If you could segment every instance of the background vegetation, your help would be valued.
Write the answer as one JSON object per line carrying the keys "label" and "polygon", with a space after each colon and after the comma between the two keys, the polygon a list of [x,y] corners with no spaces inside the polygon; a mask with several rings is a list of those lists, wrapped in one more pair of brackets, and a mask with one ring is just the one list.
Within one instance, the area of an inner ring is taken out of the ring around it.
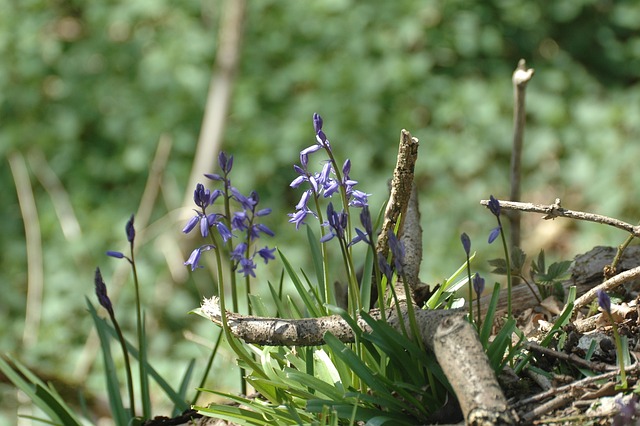
{"label": "background vegetation", "polygon": [[[362,2],[343,0],[305,2],[268,0],[248,3],[240,63],[222,148],[235,156],[234,184],[244,191],[258,190],[262,205],[275,209],[267,224],[277,232],[276,242],[292,261],[305,263],[305,235],[297,235],[286,219],[300,195],[288,187],[299,150],[313,142],[312,112],[321,113],[330,142],[353,161],[352,175],[372,197],[374,209],[384,201],[401,128],[406,128],[422,141],[418,169],[426,241],[422,277],[427,283],[443,280],[463,261],[458,236],[466,230],[480,254],[477,267],[500,254],[485,244],[492,219],[477,202],[490,194],[506,198],[512,124],[512,72],[521,57],[536,71],[527,96],[528,121],[525,138],[523,195],[527,201],[549,203],[559,196],[566,207],[594,211],[635,223],[639,218],[635,188],[640,187],[640,169],[636,167],[640,129],[640,5],[631,1],[584,0],[528,2],[524,0]],[[0,0],[0,155],[4,160],[0,172],[0,285],[0,350],[13,353],[43,374],[86,385],[89,393],[102,394],[101,368],[83,296],[93,297],[93,269],[100,264],[109,286],[127,285],[115,305],[122,322],[133,324],[133,294],[125,265],[103,256],[107,249],[124,249],[124,223],[138,207],[159,141],[164,137],[172,143],[159,194],[153,204],[138,257],[152,345],[152,362],[169,377],[178,377],[190,357],[203,358],[208,351],[185,337],[212,338],[214,326],[185,314],[215,289],[207,272],[188,273],[182,264],[194,242],[178,235],[184,221],[176,212],[182,203],[198,137],[216,50],[223,2],[182,1],[178,5],[162,0],[88,2],[34,0],[18,2]],[[553,258],[570,258],[598,244],[618,245],[625,235],[597,226],[525,217],[525,252],[554,249]],[[43,271],[43,297],[30,302],[40,321],[26,325],[28,278]],[[2,386],[0,423],[14,423],[17,404],[14,390]],[[25,225],[35,227],[42,247],[42,268],[26,255]],[[16,189],[22,181],[33,195],[38,215],[24,220]],[[238,380],[224,377],[224,365],[213,375],[224,389]],[[259,270],[265,280],[279,276],[280,266]],[[27,169],[29,181],[19,180],[21,165]]]}

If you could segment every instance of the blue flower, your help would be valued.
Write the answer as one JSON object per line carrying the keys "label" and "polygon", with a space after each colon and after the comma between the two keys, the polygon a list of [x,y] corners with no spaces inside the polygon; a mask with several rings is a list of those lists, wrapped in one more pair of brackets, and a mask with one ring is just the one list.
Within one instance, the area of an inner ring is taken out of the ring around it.
{"label": "blue flower", "polygon": [[239,263],[240,268],[239,268],[238,272],[241,273],[246,277],[250,276],[252,277],[256,277],[254,270],[255,270],[256,266],[256,264],[254,263],[252,258],[242,258]]}
{"label": "blue flower", "polygon": [[362,209],[360,215],[360,219],[361,223],[364,228],[364,232],[358,228],[354,228],[357,235],[353,239],[349,244],[350,247],[360,241],[365,241],[365,243],[371,245],[371,241],[373,236],[372,222],[370,212],[368,206],[364,205]]}
{"label": "blue flower", "polygon": [[405,253],[404,245],[397,237],[391,228],[388,233],[388,242],[389,248],[393,256],[393,259],[396,272],[399,276],[403,274],[403,265]]}
{"label": "blue flower", "polygon": [[610,298],[605,291],[599,290],[598,289],[596,293],[597,295],[599,305],[603,310],[609,314],[611,314],[611,302]]}
{"label": "blue flower", "polygon": [[305,219],[307,215],[311,215],[317,217],[315,213],[310,210],[305,206],[299,210],[294,213],[289,213],[288,215],[290,218],[288,222],[291,223],[295,223],[297,231],[301,225],[305,225],[304,219]]}
{"label": "blue flower", "polygon": [[267,264],[269,260],[274,260],[275,258],[274,253],[276,249],[275,248],[269,249],[266,245],[265,247],[257,251],[257,254],[264,260],[265,264]]}
{"label": "blue flower", "polygon": [[464,250],[467,256],[469,256],[470,255],[471,243],[469,236],[465,233],[463,232],[460,237]]}
{"label": "blue flower", "polygon": [[190,266],[193,272],[196,268],[200,268],[202,267],[199,263],[200,258],[203,251],[207,251],[215,248],[215,245],[207,244],[193,250],[190,256],[186,262],[185,261],[183,265]]}
{"label": "blue flower", "polygon": [[120,259],[125,257],[125,256],[122,252],[116,251],[107,251],[106,254],[108,256]]}
{"label": "blue flower", "polygon": [[104,282],[99,268],[96,268],[94,280],[95,286],[95,291],[100,305],[108,311],[109,314],[113,319],[114,315],[112,304],[108,296],[107,291],[106,285]]}
{"label": "blue flower", "polygon": [[488,207],[492,214],[493,214],[497,217],[499,217],[500,216],[501,208],[499,201],[492,196],[494,195],[490,195],[490,199],[488,203]]}
{"label": "blue flower", "polygon": [[500,224],[498,227],[492,229],[489,235],[488,242],[490,244],[494,242],[500,234],[502,228]]}
{"label": "blue flower", "polygon": [[134,219],[134,215],[132,214],[129,220],[126,225],[125,229],[126,231],[127,239],[129,243],[133,243],[135,236]]}
{"label": "blue flower", "polygon": [[473,278],[473,288],[476,293],[479,297],[484,292],[485,284],[485,280],[477,273],[476,273]]}
{"label": "blue flower", "polygon": [[330,233],[326,234],[319,240],[323,243],[328,241],[335,237],[339,238],[339,239],[344,241],[345,237],[345,231],[347,227],[348,223],[348,217],[345,211],[336,212],[334,208],[332,203],[329,203],[327,210],[327,221],[322,225],[327,227],[330,229]]}

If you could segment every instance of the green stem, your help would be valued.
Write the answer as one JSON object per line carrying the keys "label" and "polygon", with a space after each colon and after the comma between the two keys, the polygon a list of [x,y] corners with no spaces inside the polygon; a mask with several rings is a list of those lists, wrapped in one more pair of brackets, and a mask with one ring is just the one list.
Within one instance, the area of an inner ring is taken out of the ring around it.
{"label": "green stem", "polygon": [[507,290],[508,294],[507,301],[507,319],[512,319],[512,281],[510,260],[509,251],[507,245],[506,239],[504,234],[502,225],[499,216],[498,218],[498,223],[500,227],[500,233],[503,244],[503,248],[505,253],[506,268],[507,276]]}
{"label": "green stem", "polygon": [[[468,283],[468,294],[469,314],[469,318],[470,322],[473,322],[473,288],[471,276],[471,272],[469,254],[467,254],[466,257],[467,261]],[[478,298],[479,300],[479,296],[478,294]]]}
{"label": "green stem", "polygon": [[618,331],[617,325],[614,320],[611,314],[607,312],[608,319],[611,322],[617,351],[618,365],[620,369],[621,388],[625,389],[628,387],[625,368],[623,349],[621,340]]}
{"label": "green stem", "polygon": [[148,419],[151,417],[151,411],[148,378],[146,368],[147,360],[146,347],[143,334],[143,322],[141,308],[138,275],[134,255],[134,244],[132,240],[130,244],[130,262],[132,269],[135,289],[137,328],[138,346],[140,353],[139,366],[141,399],[143,408],[143,418]]}
{"label": "green stem", "polygon": [[129,396],[131,413],[132,417],[135,417],[135,401],[133,389],[133,382],[130,363],[129,358],[129,354],[127,349],[125,340],[120,327],[114,315],[109,312],[112,321],[120,343],[123,352],[125,364],[125,368],[127,379],[127,384]]}
{"label": "green stem", "polygon": [[212,367],[214,359],[217,353],[218,348],[222,340],[222,334],[224,333],[220,332],[217,337],[216,342],[213,349],[210,354],[204,373],[195,395],[191,403],[192,406],[195,405],[202,391],[200,390],[205,387],[206,380]]}

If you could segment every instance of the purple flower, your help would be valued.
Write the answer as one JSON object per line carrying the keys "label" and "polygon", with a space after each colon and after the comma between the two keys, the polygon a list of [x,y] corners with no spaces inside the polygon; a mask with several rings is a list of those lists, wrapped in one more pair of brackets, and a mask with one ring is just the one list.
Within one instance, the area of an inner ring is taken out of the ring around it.
{"label": "purple flower", "polygon": [[483,293],[485,286],[485,280],[477,273],[476,273],[473,278],[473,288],[476,293],[478,297]]}
{"label": "purple flower", "polygon": [[96,294],[100,305],[108,311],[109,314],[113,319],[114,315],[112,304],[108,296],[107,291],[106,285],[104,282],[99,268],[96,268],[94,281]]}
{"label": "purple flower", "polygon": [[239,243],[230,254],[231,261],[232,260],[236,262],[240,262],[241,259],[245,257],[246,252],[247,248],[248,247],[246,243]]}
{"label": "purple flower", "polygon": [[297,231],[301,225],[305,225],[304,219],[305,219],[307,215],[312,214],[310,215],[315,216],[315,213],[314,213],[305,206],[303,208],[299,210],[294,213],[289,213],[288,215],[290,218],[288,222],[291,223],[295,223],[296,227]]}
{"label": "purple flower", "polygon": [[232,168],[233,164],[233,155],[227,157],[224,151],[221,151],[218,156],[218,163],[225,176],[229,174]]}
{"label": "purple flower", "polygon": [[348,218],[346,212],[342,211],[337,213],[334,208],[332,203],[329,203],[327,210],[327,221],[322,225],[329,227],[330,233],[323,236],[320,241],[323,243],[330,240],[334,237],[344,240],[345,236],[345,231],[347,227],[348,223]]}
{"label": "purple flower", "polygon": [[108,256],[120,259],[125,257],[125,256],[122,252],[116,251],[107,251],[106,254]]}
{"label": "purple flower", "polygon": [[502,227],[501,229],[501,225],[500,225],[497,227],[492,229],[489,235],[488,242],[490,244],[494,242],[500,234]]}
{"label": "purple flower", "polygon": [[463,247],[468,258],[469,254],[470,256],[471,242],[469,236],[465,233],[463,232],[460,237]]}
{"label": "purple flower", "polygon": [[349,201],[349,205],[352,206],[359,208],[364,208],[362,207],[368,206],[368,197],[372,194],[368,194],[358,190],[353,190],[350,195],[351,196],[351,200]]}
{"label": "purple flower", "polygon": [[323,124],[323,120],[321,116],[317,113],[314,113],[313,116],[313,120],[314,130],[317,134],[320,130],[321,131]]}
{"label": "purple flower", "polygon": [[194,194],[193,198],[196,205],[203,209],[203,210],[210,205],[211,195],[209,189],[206,189],[202,183],[197,183],[195,191],[194,189]]}
{"label": "purple flower", "polygon": [[396,273],[401,276],[403,272],[403,266],[405,251],[404,246],[400,240],[397,237],[391,228],[388,233],[388,242],[389,248],[392,254]]}
{"label": "purple flower", "polygon": [[196,215],[191,218],[183,229],[182,232],[186,234],[187,233],[191,232],[200,221],[201,217],[200,218],[200,213],[196,212]]}
{"label": "purple flower", "polygon": [[264,260],[265,264],[267,264],[269,260],[274,260],[275,258],[274,253],[276,249],[275,248],[271,249],[269,249],[266,245],[265,247],[257,251],[257,254]]}
{"label": "purple flower", "polygon": [[488,203],[488,207],[492,214],[499,218],[501,209],[499,201],[492,196],[494,195],[490,195],[490,199]]}
{"label": "purple flower", "polygon": [[131,243],[133,243],[135,236],[134,219],[134,215],[132,214],[129,220],[126,225],[125,230],[126,230],[127,240]]}
{"label": "purple flower", "polygon": [[597,294],[598,301],[599,305],[603,310],[609,314],[611,314],[611,302],[610,298],[607,294],[607,293],[601,290],[597,290],[596,294]]}
{"label": "purple flower", "polygon": [[378,262],[380,270],[385,277],[387,278],[387,282],[391,283],[393,273],[390,266],[383,255],[379,253],[378,256]]}
{"label": "purple flower", "polygon": [[239,268],[238,272],[243,274],[246,277],[250,276],[254,277],[256,276],[254,271],[256,267],[256,264],[254,263],[252,258],[242,258],[239,263],[240,268]]}
{"label": "purple flower", "polygon": [[186,262],[185,261],[183,265],[190,266],[192,271],[193,271],[197,268],[203,267],[199,264],[200,257],[203,251],[207,251],[215,248],[215,245],[208,244],[200,247],[192,251],[191,255]]}
{"label": "purple flower", "polygon": [[357,235],[353,239],[349,244],[351,246],[355,244],[360,241],[365,241],[366,244],[371,244],[372,235],[373,235],[372,223],[369,208],[365,205],[362,209],[360,215],[360,221],[364,228],[364,232],[358,228],[354,228]]}

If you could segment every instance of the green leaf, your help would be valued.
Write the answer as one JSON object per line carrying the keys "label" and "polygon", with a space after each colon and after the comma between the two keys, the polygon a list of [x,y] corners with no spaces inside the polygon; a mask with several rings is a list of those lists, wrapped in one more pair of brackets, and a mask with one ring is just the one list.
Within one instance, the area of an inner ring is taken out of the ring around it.
{"label": "green leaf", "polygon": [[[177,392],[181,399],[185,401],[187,400],[186,394],[190,389],[189,385],[192,377],[195,365],[195,359],[191,359],[184,374]],[[173,408],[172,413],[175,416],[179,414],[183,411],[175,403]]]}
{"label": "green leaf", "polygon": [[[113,418],[115,423],[122,426],[127,425],[131,417],[124,408],[120,392],[120,388],[119,381],[117,377],[116,368],[111,355],[109,335],[110,326],[99,316],[87,297],[87,304],[97,330],[102,349],[105,371],[105,377],[107,385],[107,391]],[[114,329],[113,334],[114,339],[116,334]]]}
{"label": "green leaf", "polygon": [[317,287],[323,304],[333,302],[325,300],[324,265],[322,255],[321,244],[310,226],[306,226],[308,241],[315,272],[316,273]]}
{"label": "green leaf", "polygon": [[311,297],[309,293],[295,271],[290,263],[281,251],[278,249],[279,254],[287,272],[293,283],[299,296],[301,297],[306,308],[309,312],[312,317],[319,317],[323,315],[323,314],[318,307],[318,304]]}
{"label": "green leaf", "polygon": [[517,247],[513,247],[511,251],[511,256],[510,254],[512,273],[515,275],[521,275],[523,270],[524,265],[526,260],[526,255],[521,248]]}
{"label": "green leaf", "polygon": [[487,348],[488,340],[490,336],[492,329],[500,293],[500,285],[497,281],[494,285],[492,296],[484,319],[480,333],[480,340],[484,348]]}
{"label": "green leaf", "polygon": [[495,268],[490,272],[500,275],[506,275],[507,273],[507,264],[505,259],[499,258],[497,259],[492,259],[488,261],[489,265],[493,267]]}
{"label": "green leaf", "polygon": [[[43,382],[25,366],[18,361],[6,354],[6,356],[16,368],[15,369],[0,356],[0,370],[14,385],[28,396],[30,400],[44,412],[55,424],[64,425],[76,425],[81,426],[82,422],[72,410],[64,401],[52,385],[47,385]],[[23,375],[21,376],[16,370],[17,369]]]}
{"label": "green leaf", "polygon": [[[180,396],[167,382],[151,365],[147,364],[148,373],[161,388],[174,405],[175,404],[182,412],[190,408],[189,404],[183,399]],[[96,318],[101,321],[106,330],[111,336],[112,338],[117,339],[117,335],[115,330],[112,325],[103,320],[97,316],[97,313],[87,298],[87,302],[90,307],[89,309],[92,314],[95,313],[94,321],[95,323]],[[125,339],[125,343],[128,351],[135,359],[139,360],[139,352],[129,341]],[[198,314],[208,319],[208,317],[201,313],[200,308],[191,311],[191,313]]]}

